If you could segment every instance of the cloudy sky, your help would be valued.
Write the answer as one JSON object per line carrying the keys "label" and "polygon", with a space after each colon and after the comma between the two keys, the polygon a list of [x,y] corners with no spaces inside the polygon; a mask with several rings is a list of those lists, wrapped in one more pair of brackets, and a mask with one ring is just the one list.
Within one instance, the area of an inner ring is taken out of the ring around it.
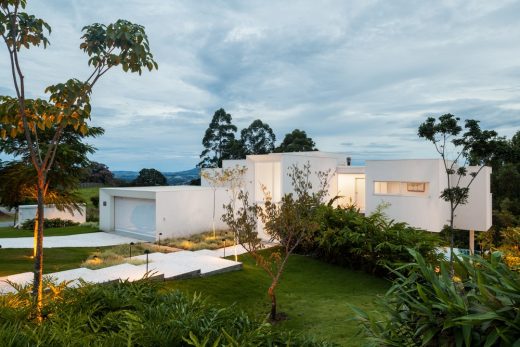
{"label": "cloudy sky", "polygon": [[[145,25],[160,70],[136,76],[113,70],[94,88],[92,125],[105,127],[106,135],[91,142],[99,149],[92,159],[105,163],[113,170],[138,170],[144,167],[152,167],[165,171],[177,171],[194,167],[202,150],[201,139],[215,110],[224,107],[240,130],[258,117],[271,125],[279,141],[294,128],[304,129],[314,140],[320,150],[348,153],[357,159],[436,157],[430,145],[417,138],[417,126],[429,115],[438,115],[449,112],[461,117],[479,119],[483,128],[494,129],[508,138],[520,128],[520,1],[305,1],[269,1],[69,0],[30,1],[28,11],[47,20],[52,27],[51,45],[47,50],[35,49],[24,53],[22,60],[31,97],[42,97],[44,87],[74,77],[85,79],[89,74],[86,57],[78,48],[82,27],[93,22],[109,23],[121,18]],[[0,94],[14,94],[9,76],[7,51],[2,47],[0,57]]]}

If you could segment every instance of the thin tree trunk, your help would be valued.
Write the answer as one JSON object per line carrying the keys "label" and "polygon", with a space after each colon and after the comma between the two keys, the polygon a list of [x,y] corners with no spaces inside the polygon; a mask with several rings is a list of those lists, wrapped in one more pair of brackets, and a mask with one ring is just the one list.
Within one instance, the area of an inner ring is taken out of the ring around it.
{"label": "thin tree trunk", "polygon": [[43,295],[43,243],[43,235],[44,213],[44,197],[45,177],[40,173],[38,173],[37,202],[38,202],[37,213],[37,226],[35,238],[36,239],[35,250],[34,269],[33,292],[33,296],[35,301],[36,317],[38,321],[42,321]]}
{"label": "thin tree trunk", "polygon": [[276,320],[277,312],[277,306],[275,290],[277,284],[277,280],[274,280],[268,290],[269,297],[271,298],[271,305],[270,316],[270,320],[274,321]]}
{"label": "thin tree trunk", "polygon": [[454,253],[453,255],[454,249],[454,213],[453,204],[451,201],[450,206],[451,204],[450,213],[450,263],[450,273],[453,278],[454,275]]}

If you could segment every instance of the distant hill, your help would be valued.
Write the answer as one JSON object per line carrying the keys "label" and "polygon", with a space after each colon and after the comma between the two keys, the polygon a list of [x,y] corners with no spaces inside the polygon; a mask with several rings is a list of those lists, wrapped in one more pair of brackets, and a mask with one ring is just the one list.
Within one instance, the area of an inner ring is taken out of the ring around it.
{"label": "distant hill", "polygon": [[[188,184],[191,180],[199,178],[199,168],[194,168],[192,169],[183,171],[175,172],[161,172],[167,179],[168,185],[183,185]],[[131,182],[140,174],[136,171],[112,171],[115,177],[116,178],[126,182]]]}

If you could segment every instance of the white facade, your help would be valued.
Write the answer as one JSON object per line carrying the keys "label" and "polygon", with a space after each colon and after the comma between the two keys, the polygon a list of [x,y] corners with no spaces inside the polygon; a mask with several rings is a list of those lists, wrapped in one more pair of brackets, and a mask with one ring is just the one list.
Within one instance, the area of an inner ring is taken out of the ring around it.
{"label": "white facade", "polygon": [[[76,210],[72,212],[65,210],[61,211],[53,205],[46,205],[44,208],[44,218],[48,219],[52,219],[57,218],[64,220],[69,220],[78,223],[86,223],[86,204],[79,204],[79,211]],[[17,225],[21,225],[28,220],[35,219],[37,210],[37,205],[20,205],[18,212]]]}
{"label": "white facade", "polygon": [[[222,168],[247,167],[242,187],[249,192],[250,201],[262,203],[265,197],[263,188],[272,195],[274,201],[279,201],[283,195],[293,191],[291,179],[288,175],[292,164],[302,168],[306,163],[310,164],[313,188],[318,186],[317,172],[328,172],[329,198],[338,197],[336,204],[343,206],[356,206],[362,213],[371,214],[382,204],[386,205],[385,213],[397,222],[405,222],[415,227],[435,232],[441,231],[444,225],[448,224],[450,215],[449,204],[440,198],[440,194],[448,186],[442,159],[401,160],[368,160],[365,166],[348,166],[346,155],[320,152],[302,152],[298,153],[277,153],[247,156],[245,160],[225,160]],[[213,215],[217,229],[225,229],[226,225],[220,219],[224,212],[223,205],[229,203],[231,198],[229,187],[211,187],[211,183],[202,176],[201,187],[184,186],[166,187],[100,188],[100,228],[105,231],[123,231],[149,239],[158,239],[161,232],[163,238],[184,236],[211,230]],[[491,226],[490,168],[484,167],[471,185],[468,203],[457,208],[454,228],[469,230],[488,230]],[[462,186],[472,177],[468,174],[462,181]],[[209,172],[223,169],[204,169]],[[265,237],[259,226],[260,236]],[[477,168],[469,168],[470,173]]]}
{"label": "white facade", "polygon": [[230,199],[229,194],[225,188],[213,189],[209,187],[181,186],[167,186],[163,187],[100,188],[100,229],[107,232],[116,231],[127,233],[146,240],[153,240],[186,236],[211,230],[213,225],[213,206],[215,206],[215,229],[225,229],[226,225],[221,221],[221,217],[224,212],[223,205],[229,203]]}

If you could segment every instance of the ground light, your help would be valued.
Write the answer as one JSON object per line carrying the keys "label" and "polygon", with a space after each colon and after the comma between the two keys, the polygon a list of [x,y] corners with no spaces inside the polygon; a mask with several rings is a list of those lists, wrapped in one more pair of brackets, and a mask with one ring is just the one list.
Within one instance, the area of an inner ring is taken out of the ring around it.
{"label": "ground light", "polygon": [[147,248],[144,252],[146,255],[146,274],[148,274],[149,257],[149,255],[150,252]]}
{"label": "ground light", "polygon": [[157,234],[159,235],[158,241],[158,245],[161,246],[161,239],[162,233]]}
{"label": "ground light", "polygon": [[226,244],[226,240],[224,237],[222,240],[224,244],[223,252],[224,252],[223,256],[225,257],[225,252]]}
{"label": "ground light", "polygon": [[134,242],[130,242],[129,247],[129,257],[131,260],[132,256],[132,247],[135,243]]}

